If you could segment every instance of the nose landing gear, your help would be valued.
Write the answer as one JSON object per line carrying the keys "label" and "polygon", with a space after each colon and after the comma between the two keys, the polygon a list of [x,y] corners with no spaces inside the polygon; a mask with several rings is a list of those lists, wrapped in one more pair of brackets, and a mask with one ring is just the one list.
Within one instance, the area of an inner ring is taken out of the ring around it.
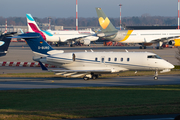
{"label": "nose landing gear", "polygon": [[154,80],[158,80],[158,70],[156,70],[155,73]]}

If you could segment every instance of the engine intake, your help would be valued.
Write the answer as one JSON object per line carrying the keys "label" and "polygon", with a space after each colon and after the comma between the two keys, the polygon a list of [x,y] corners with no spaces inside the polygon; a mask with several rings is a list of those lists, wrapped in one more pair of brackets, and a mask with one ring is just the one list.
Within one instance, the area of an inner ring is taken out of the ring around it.
{"label": "engine intake", "polygon": [[169,45],[178,46],[180,46],[180,39],[176,39],[169,41]]}

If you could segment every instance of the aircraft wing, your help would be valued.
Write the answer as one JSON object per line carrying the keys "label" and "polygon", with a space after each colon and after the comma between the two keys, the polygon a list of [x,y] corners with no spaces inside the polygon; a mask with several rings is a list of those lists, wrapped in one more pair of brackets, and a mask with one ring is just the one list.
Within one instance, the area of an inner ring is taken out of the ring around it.
{"label": "aircraft wing", "polygon": [[96,36],[96,34],[91,34],[89,35],[83,35],[75,37],[71,37],[67,38],[66,39],[67,42],[78,41],[83,38],[85,38],[91,36]]}
{"label": "aircraft wing", "polygon": [[114,32],[105,33],[101,32],[97,33],[97,36],[100,37],[108,37],[115,36],[117,33],[117,31],[112,31]]}
{"label": "aircraft wing", "polygon": [[98,74],[107,73],[111,73],[111,72],[110,68],[109,70],[48,70],[51,72],[55,72],[56,75],[61,75],[67,77],[65,76],[77,77],[84,76],[88,74],[91,74],[92,72]]}
{"label": "aircraft wing", "polygon": [[[56,75],[69,76],[74,77],[78,77],[89,74],[94,73],[98,74],[111,73],[115,73],[120,72],[120,70],[109,69],[105,69],[93,70],[48,70],[40,61],[39,63],[41,67],[43,71],[44,70],[51,72],[55,72]],[[126,69],[121,69],[121,71],[123,71],[128,70]]]}
{"label": "aircraft wing", "polygon": [[170,37],[158,38],[150,41],[153,43],[162,42],[164,42],[166,40],[174,39],[175,38],[179,38],[180,36],[174,36]]}

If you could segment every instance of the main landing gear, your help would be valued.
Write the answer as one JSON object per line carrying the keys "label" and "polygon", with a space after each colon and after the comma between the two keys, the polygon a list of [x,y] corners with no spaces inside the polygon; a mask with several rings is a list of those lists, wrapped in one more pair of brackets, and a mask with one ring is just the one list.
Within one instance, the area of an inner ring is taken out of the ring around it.
{"label": "main landing gear", "polygon": [[92,74],[88,74],[90,75],[86,75],[82,78],[86,81],[90,79],[90,78],[94,80],[98,78],[98,75]]}
{"label": "main landing gear", "polygon": [[146,46],[140,46],[140,49],[146,49]]}

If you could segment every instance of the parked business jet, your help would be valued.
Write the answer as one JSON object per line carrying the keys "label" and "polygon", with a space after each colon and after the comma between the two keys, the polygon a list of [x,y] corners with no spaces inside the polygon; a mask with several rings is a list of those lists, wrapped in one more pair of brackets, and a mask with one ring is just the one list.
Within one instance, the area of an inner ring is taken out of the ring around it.
{"label": "parked business jet", "polygon": [[157,49],[163,48],[162,47],[163,42],[169,42],[170,45],[179,46],[180,46],[180,39],[176,39],[180,37],[180,30],[174,29],[175,30],[170,29],[166,30],[122,30],[118,31],[112,24],[108,18],[104,13],[101,8],[96,8],[96,10],[98,17],[99,23],[101,27],[101,32],[97,33],[97,36],[105,39],[114,41],[118,42],[127,43],[138,43],[142,45],[140,48],[142,49],[146,49],[146,46],[149,46],[153,44],[153,43],[157,44],[157,48],[156,46]]}
{"label": "parked business jet", "polygon": [[75,31],[77,30],[61,31],[53,31],[51,30],[43,31],[40,29],[31,15],[32,14],[26,14],[28,27],[28,32],[33,32],[40,33],[42,35],[43,39],[49,42],[58,43],[55,45],[59,46],[59,44],[63,42],[67,42],[71,44],[71,46],[73,42],[75,42],[80,41],[78,42],[82,43],[86,45],[89,45],[91,41],[95,41],[99,39],[92,30],[83,30]]}
{"label": "parked business jet", "polygon": [[15,33],[16,35],[16,32],[12,32],[10,33],[2,33],[0,37],[0,57],[3,56],[5,56],[7,53],[8,48],[11,40],[11,38],[8,38],[14,35]]}
{"label": "parked business jet", "polygon": [[158,79],[158,71],[165,72],[169,72],[174,66],[170,63],[162,59],[157,55],[153,53],[147,52],[92,52],[78,52],[66,53],[65,54],[63,50],[54,50],[42,37],[39,33],[29,33],[25,34],[21,34],[15,38],[21,38],[25,39],[28,44],[34,53],[35,53],[36,57],[32,58],[36,61],[40,62],[41,65],[43,70],[47,70],[48,69],[44,67],[42,63],[46,63],[52,65],[54,65],[60,67],[65,68],[65,70],[50,70],[53,71],[57,75],[76,77],[84,76],[84,80],[88,80],[90,78],[96,79],[100,75],[104,73],[104,74],[111,73],[118,73],[123,71],[132,70],[138,71],[143,70],[152,70],[156,71],[154,79]]}

